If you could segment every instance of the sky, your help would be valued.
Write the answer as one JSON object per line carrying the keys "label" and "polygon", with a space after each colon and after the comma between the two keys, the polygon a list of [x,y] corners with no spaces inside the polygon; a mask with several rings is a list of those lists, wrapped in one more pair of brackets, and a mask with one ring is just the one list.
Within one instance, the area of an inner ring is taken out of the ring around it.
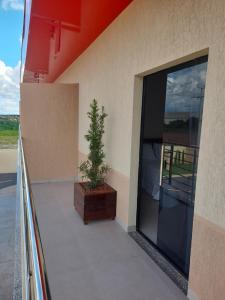
{"label": "sky", "polygon": [[179,70],[168,74],[167,79],[166,105],[165,112],[185,112],[194,113],[199,111],[201,107],[204,93],[205,82],[206,78],[207,64],[206,62],[190,67]]}
{"label": "sky", "polygon": [[19,114],[19,92],[20,70],[20,56],[22,35],[23,17],[23,0],[0,0],[0,114]]}

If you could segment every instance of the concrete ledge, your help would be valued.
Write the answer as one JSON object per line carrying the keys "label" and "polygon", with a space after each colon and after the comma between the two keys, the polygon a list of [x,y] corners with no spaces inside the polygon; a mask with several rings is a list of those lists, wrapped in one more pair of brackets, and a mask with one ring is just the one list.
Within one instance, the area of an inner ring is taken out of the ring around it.
{"label": "concrete ledge", "polygon": [[183,292],[186,296],[187,295],[188,283],[185,277],[174,267],[168,262],[166,258],[157,251],[155,247],[154,247],[143,238],[138,232],[134,231],[135,232],[130,232],[129,234],[138,244],[152,259],[168,276]]}

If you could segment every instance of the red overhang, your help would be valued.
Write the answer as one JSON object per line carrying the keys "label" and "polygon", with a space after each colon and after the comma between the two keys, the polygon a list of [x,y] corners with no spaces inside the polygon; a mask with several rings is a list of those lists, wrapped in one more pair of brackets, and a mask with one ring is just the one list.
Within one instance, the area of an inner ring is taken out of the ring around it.
{"label": "red overhang", "polygon": [[104,30],[108,25],[134,0],[43,0],[32,0],[30,15],[29,32],[27,39],[27,46],[23,82],[52,82],[80,55]]}

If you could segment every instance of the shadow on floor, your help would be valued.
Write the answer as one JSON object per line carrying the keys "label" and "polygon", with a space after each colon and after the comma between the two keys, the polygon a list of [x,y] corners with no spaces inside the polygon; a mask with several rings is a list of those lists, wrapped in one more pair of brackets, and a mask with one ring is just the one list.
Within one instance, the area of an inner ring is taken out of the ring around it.
{"label": "shadow on floor", "polygon": [[16,173],[0,173],[0,189],[14,185],[16,185],[17,175]]}
{"label": "shadow on floor", "polygon": [[15,176],[8,176],[8,174],[1,174],[0,179],[3,181],[0,181],[1,188],[0,189],[0,299],[11,300],[13,296],[14,278],[14,273],[15,241],[15,223],[16,199],[16,195]]}

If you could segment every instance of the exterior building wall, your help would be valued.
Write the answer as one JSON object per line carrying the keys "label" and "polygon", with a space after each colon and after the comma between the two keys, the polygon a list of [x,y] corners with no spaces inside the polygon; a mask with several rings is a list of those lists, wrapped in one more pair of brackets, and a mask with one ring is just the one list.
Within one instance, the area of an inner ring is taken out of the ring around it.
{"label": "exterior building wall", "polygon": [[73,180],[77,174],[78,156],[78,85],[72,84],[39,84],[23,83],[21,86],[21,101],[20,105],[21,121],[21,128],[28,168],[31,181]]}
{"label": "exterior building wall", "polygon": [[[225,265],[221,253],[225,248],[224,234],[225,230],[225,186],[224,182],[225,174],[225,89],[225,59],[224,55],[225,25],[225,0],[191,0],[187,1],[173,0],[135,0],[59,78],[56,82],[65,83],[79,83],[79,150],[81,157],[88,153],[88,146],[83,136],[86,132],[89,124],[86,113],[89,109],[90,102],[94,98],[104,105],[109,116],[106,121],[105,148],[107,161],[112,167],[112,173],[109,180],[118,192],[117,218],[126,227],[135,225],[136,214],[140,125],[142,76],[184,62],[203,55],[209,55],[205,95],[196,192],[196,198],[190,276],[190,289],[200,299],[220,299],[224,292]],[[220,262],[223,267],[218,268],[219,272],[217,276],[212,275],[215,268]]]}

